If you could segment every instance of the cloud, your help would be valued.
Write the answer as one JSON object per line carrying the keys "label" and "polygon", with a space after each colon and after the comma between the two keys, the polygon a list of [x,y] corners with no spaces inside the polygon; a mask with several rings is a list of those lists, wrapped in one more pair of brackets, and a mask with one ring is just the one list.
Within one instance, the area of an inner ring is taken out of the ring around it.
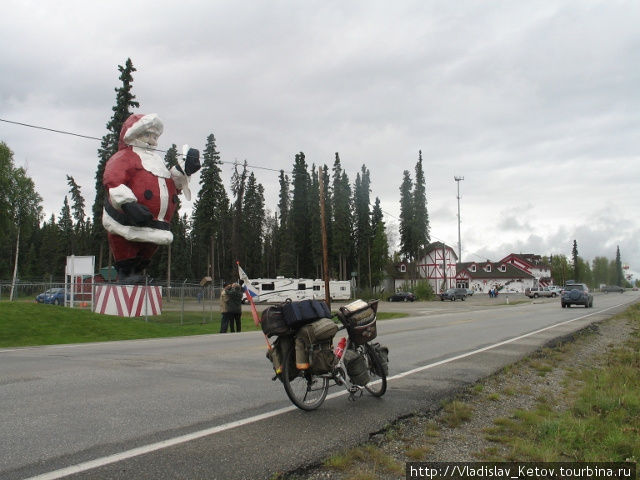
{"label": "cloud", "polygon": [[[303,150],[309,163],[332,165],[337,151],[352,182],[363,163],[371,170],[372,198],[380,197],[390,225],[399,215],[399,188],[405,168],[413,172],[419,149],[423,152],[432,235],[455,246],[457,240],[456,175],[461,175],[461,219],[463,254],[474,252],[494,258],[519,250],[542,254],[568,251],[574,237],[586,256],[607,255],[618,243],[631,266],[640,272],[640,252],[636,240],[640,225],[634,206],[640,204],[637,133],[640,129],[640,97],[636,94],[640,73],[640,4],[607,2],[587,3],[575,0],[498,3],[455,2],[295,2],[288,0],[247,6],[236,2],[83,2],[61,0],[55,4],[12,2],[0,19],[1,62],[7,75],[0,76],[0,117],[101,137],[110,118],[118,80],[117,65],[131,57],[136,68],[133,89],[143,113],[158,112],[166,125],[159,147],[186,143],[202,149],[207,136],[214,132],[222,159],[290,171],[295,153]],[[89,206],[93,203],[98,142],[0,124],[0,138],[12,148],[18,165],[27,163],[48,212],[59,212],[67,189],[65,175],[74,175]],[[275,209],[278,191],[277,174],[257,169],[258,180],[265,185],[268,207]],[[222,171],[227,185],[232,169],[227,163]]]}

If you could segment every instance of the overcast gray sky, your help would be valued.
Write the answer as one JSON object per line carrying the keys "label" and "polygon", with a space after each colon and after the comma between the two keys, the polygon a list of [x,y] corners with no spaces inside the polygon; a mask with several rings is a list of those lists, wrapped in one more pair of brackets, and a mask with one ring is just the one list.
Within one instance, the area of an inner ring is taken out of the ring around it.
{"label": "overcast gray sky", "polygon": [[[119,85],[117,66],[130,57],[135,67],[133,91],[141,105],[137,112],[159,114],[166,125],[159,147],[187,143],[202,150],[207,136],[213,132],[223,161],[246,160],[252,165],[291,170],[296,152],[303,151],[309,163],[332,165],[337,151],[352,182],[363,163],[371,170],[372,198],[380,197],[389,228],[397,230],[400,186],[405,168],[413,173],[419,150],[423,152],[432,238],[457,247],[456,176],[461,176],[462,260],[499,259],[509,253],[570,254],[574,238],[587,261],[598,255],[614,258],[617,244],[637,279],[640,273],[640,164],[638,155],[640,59],[640,1],[600,1],[255,1],[10,1],[4,1],[0,18],[0,118],[101,137],[115,101],[114,88]],[[0,123],[0,137],[13,151],[16,165],[26,166],[44,200],[45,211],[59,213],[68,190],[64,176],[71,174],[81,186],[89,211],[93,201],[98,142]],[[256,177],[265,186],[268,208],[276,209],[277,173],[256,169]],[[228,187],[232,167],[224,166],[224,179]]]}

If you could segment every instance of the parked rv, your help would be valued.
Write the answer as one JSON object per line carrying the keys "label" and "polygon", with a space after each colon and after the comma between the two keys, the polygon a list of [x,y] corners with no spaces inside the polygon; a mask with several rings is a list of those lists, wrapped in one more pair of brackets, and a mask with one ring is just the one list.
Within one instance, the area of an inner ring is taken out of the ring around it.
{"label": "parked rv", "polygon": [[[310,299],[325,299],[325,284],[323,280],[317,279],[297,279],[278,277],[276,278],[261,278],[250,280],[250,284],[246,286],[255,303],[275,303],[287,301],[294,301]],[[329,283],[330,295],[331,300],[347,300],[351,298],[351,282],[347,281],[338,281],[332,280]]]}

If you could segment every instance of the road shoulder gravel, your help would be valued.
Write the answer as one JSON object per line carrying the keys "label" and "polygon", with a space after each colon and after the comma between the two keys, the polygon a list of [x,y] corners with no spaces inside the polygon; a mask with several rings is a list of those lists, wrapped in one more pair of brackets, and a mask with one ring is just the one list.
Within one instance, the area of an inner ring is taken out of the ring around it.
{"label": "road shoulder gravel", "polygon": [[503,442],[496,442],[490,434],[498,419],[512,416],[515,411],[532,409],[543,397],[556,411],[568,408],[571,399],[567,395],[564,386],[573,372],[580,369],[597,366],[608,349],[622,345],[632,334],[635,328],[623,315],[592,324],[566,337],[554,340],[534,353],[467,388],[442,402],[441,409],[418,412],[396,421],[383,430],[372,434],[369,442],[354,448],[337,452],[320,463],[305,469],[272,477],[287,480],[308,480],[331,479],[343,480],[392,479],[405,478],[405,462],[425,461],[460,462],[509,459],[509,447]]}

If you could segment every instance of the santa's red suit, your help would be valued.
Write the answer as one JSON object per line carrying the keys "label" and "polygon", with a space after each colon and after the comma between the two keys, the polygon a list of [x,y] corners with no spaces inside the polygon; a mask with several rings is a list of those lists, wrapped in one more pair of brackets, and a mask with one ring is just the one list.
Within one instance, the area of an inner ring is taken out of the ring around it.
{"label": "santa's red suit", "polygon": [[[134,276],[139,275],[148,264],[151,257],[160,245],[167,245],[172,242],[173,236],[170,230],[170,223],[176,207],[179,193],[184,190],[185,194],[190,196],[188,188],[188,177],[182,168],[167,169],[163,160],[153,149],[157,144],[156,140],[163,130],[162,123],[156,114],[136,114],[130,116],[123,125],[119,139],[119,151],[107,161],[103,177],[103,183],[106,195],[103,216],[103,225],[108,233],[108,241],[114,257],[119,276],[121,281]],[[144,221],[131,214],[132,207],[145,213]]]}

